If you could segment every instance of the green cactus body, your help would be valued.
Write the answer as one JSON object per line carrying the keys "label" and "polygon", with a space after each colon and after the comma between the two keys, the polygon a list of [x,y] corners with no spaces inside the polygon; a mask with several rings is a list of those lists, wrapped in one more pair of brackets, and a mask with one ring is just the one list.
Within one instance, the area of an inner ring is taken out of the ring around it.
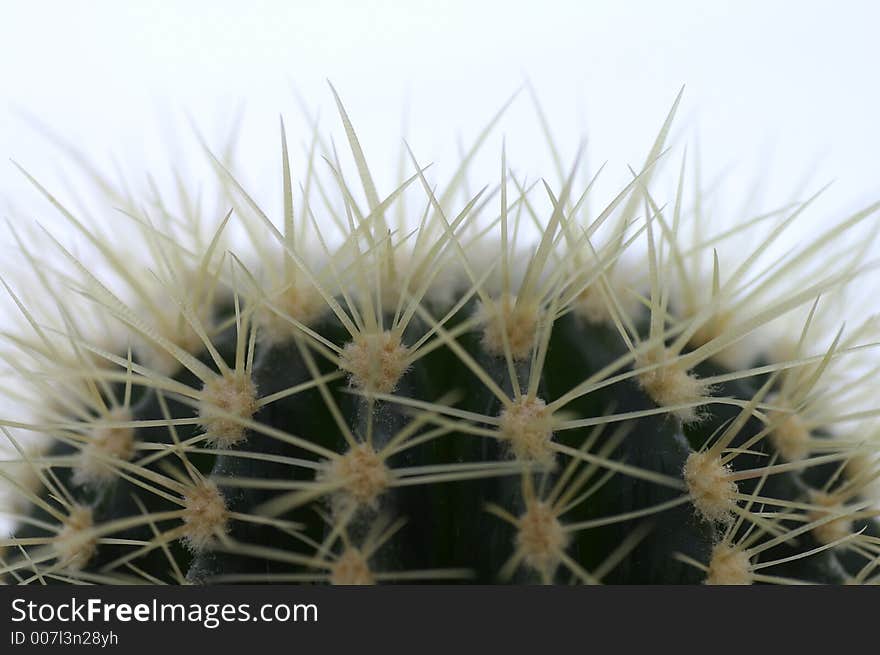
{"label": "green cactus body", "polygon": [[[640,173],[599,216],[585,220],[573,170],[558,190],[512,185],[504,156],[500,186],[452,210],[467,160],[448,191],[438,197],[414,156],[412,176],[386,198],[379,197],[341,102],[339,106],[364,191],[365,209],[332,163],[344,210],[326,220],[343,238],[326,239],[305,184],[302,207],[295,207],[286,139],[282,133],[284,226],[278,229],[216,157],[210,155],[262,264],[250,267],[224,235],[230,216],[197,248],[174,241],[171,222],[145,228],[160,286],[158,306],[172,312],[161,326],[156,305],[123,299],[59,242],[54,245],[75,273],[41,278],[45,294],[61,285],[81,292],[76,300],[51,292],[62,320],[77,306],[99,312],[125,332],[124,347],[107,347],[66,319],[53,331],[22,302],[30,333],[10,340],[8,361],[21,379],[57,401],[36,420],[4,422],[13,453],[0,472],[19,503],[1,569],[9,582],[293,582],[644,583],[865,582],[874,578],[878,531],[869,488],[877,473],[869,436],[848,409],[823,412],[823,395],[850,372],[849,360],[869,350],[871,322],[811,350],[819,297],[842,289],[871,265],[868,247],[804,286],[758,264],[761,245],[724,279],[715,255],[714,272],[704,276],[701,262],[729,244],[725,236],[687,241],[682,235],[682,184],[671,206],[661,209],[647,189],[664,147],[674,106]],[[790,313],[808,311],[790,357],[756,347],[736,366],[724,356],[756,330]],[[792,277],[822,254],[823,246],[873,215],[873,206],[787,255]],[[141,301],[148,281],[81,228]],[[422,193],[422,219],[390,228],[387,217],[411,193]],[[642,244],[643,271],[628,278],[621,255]],[[765,237],[774,241],[801,206],[773,222]],[[526,222],[541,228],[536,242],[524,246]],[[84,225],[31,178],[68,220]],[[42,450],[27,445],[34,432],[50,437]],[[546,213],[536,206],[545,190]]]}

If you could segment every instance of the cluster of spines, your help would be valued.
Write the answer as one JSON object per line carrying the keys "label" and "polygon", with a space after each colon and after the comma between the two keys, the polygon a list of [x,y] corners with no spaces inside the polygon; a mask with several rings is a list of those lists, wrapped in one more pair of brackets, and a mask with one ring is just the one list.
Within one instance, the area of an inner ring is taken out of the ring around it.
{"label": "cluster of spines", "polygon": [[[184,246],[174,235],[182,218],[161,207],[161,224],[128,198],[125,213],[141,228],[153,258],[149,278],[135,271],[114,242],[95,233],[25,172],[46,197],[104,258],[135,302],[114,290],[48,232],[67,268],[45,274],[27,241],[14,232],[63,326],[51,327],[7,285],[30,331],[10,336],[9,366],[51,402],[36,421],[4,421],[14,465],[32,478],[0,470],[22,501],[12,515],[19,523],[0,570],[16,582],[56,580],[98,582],[325,581],[360,584],[378,581],[451,579],[604,582],[863,582],[873,579],[879,551],[869,490],[878,473],[869,435],[835,433],[841,423],[870,421],[875,412],[826,384],[873,343],[871,320],[846,337],[840,329],[826,349],[812,354],[820,297],[844,288],[873,265],[864,246],[837,268],[821,274],[814,258],[874,214],[871,205],[767,268],[765,255],[810,200],[787,212],[723,280],[718,253],[742,232],[777,216],[774,212],[712,236],[682,237],[684,163],[672,210],[659,206],[649,191],[678,99],[640,171],[597,217],[584,222],[581,207],[593,181],[576,197],[577,159],[556,193],[547,182],[529,187],[509,170],[502,152],[501,183],[453,210],[456,183],[438,197],[411,150],[412,175],[382,200],[350,121],[336,97],[367,205],[361,208],[336,156],[326,160],[341,196],[342,212],[332,206],[315,170],[316,135],[307,149],[310,166],[296,213],[286,137],[282,124],[283,229],[279,229],[216,156],[206,149],[234,206],[209,237]],[[745,365],[731,365],[731,350],[765,325],[808,307],[796,345],[784,358],[752,350]],[[425,204],[419,220],[390,227],[386,216],[407,192],[421,188]],[[111,336],[124,326],[129,342],[103,343],[80,327],[80,313],[98,308]],[[261,271],[223,237],[233,213],[246,225]],[[332,244],[309,202],[311,186],[319,186],[329,223],[345,237]],[[622,257],[642,245],[643,274],[629,276]],[[31,432],[50,436],[50,448],[39,452],[26,445]],[[536,245],[522,247],[528,221],[540,228]],[[459,183],[487,128],[453,177]],[[490,221],[483,218],[497,195],[501,208]],[[546,217],[534,206],[541,191],[546,194]],[[71,287],[82,297],[71,303],[60,291]],[[853,378],[870,385],[871,367]],[[511,179],[519,196],[508,200]]]}

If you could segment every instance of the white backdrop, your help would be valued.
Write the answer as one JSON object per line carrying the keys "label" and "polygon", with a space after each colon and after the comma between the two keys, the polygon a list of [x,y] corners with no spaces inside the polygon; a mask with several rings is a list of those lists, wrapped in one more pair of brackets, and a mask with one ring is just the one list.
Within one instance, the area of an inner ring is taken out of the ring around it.
{"label": "white backdrop", "polygon": [[[757,176],[765,178],[766,204],[785,201],[808,173],[814,186],[836,178],[828,203],[842,210],[880,196],[876,157],[880,144],[878,83],[880,3],[865,1],[629,1],[451,2],[210,0],[184,2],[0,0],[0,213],[14,206],[42,215],[47,208],[6,159],[14,158],[51,186],[64,172],[56,151],[22,117],[23,112],[39,118],[108,168],[111,152],[133,176],[165,168],[168,160],[191,147],[183,112],[189,112],[208,135],[215,140],[243,100],[245,112],[241,158],[247,179],[258,186],[267,174],[277,178],[277,116],[282,112],[295,126],[295,87],[313,108],[322,109],[322,125],[338,127],[325,79],[330,78],[343,96],[378,178],[391,180],[400,140],[404,107],[408,107],[408,136],[421,159],[452,168],[458,134],[471,136],[527,77],[532,81],[569,158],[581,133],[588,132],[590,162],[608,161],[617,180],[627,163],[638,163],[681,84],[687,85],[679,123],[680,135],[693,142],[698,134],[702,161],[709,174],[729,168],[731,179],[748,183]],[[550,174],[549,162],[528,96],[522,96],[506,118],[479,183],[495,177],[501,133],[506,136],[512,164],[532,174]]]}

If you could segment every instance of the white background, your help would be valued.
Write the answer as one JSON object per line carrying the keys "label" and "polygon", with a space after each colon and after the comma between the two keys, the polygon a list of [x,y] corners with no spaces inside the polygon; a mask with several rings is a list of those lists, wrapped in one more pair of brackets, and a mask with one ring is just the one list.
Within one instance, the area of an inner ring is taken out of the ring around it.
{"label": "white background", "polygon": [[[608,160],[611,180],[625,179],[625,165],[640,163],[678,88],[686,87],[677,136],[699,146],[706,177],[723,170],[743,185],[762,179],[767,207],[789,200],[807,176],[813,188],[836,179],[828,198],[829,211],[849,209],[880,196],[877,162],[880,108],[878,77],[880,2],[713,1],[563,1],[497,2],[283,1],[135,2],[0,0],[0,213],[40,217],[50,211],[7,160],[12,157],[54,189],[72,167],[21,117],[24,112],[45,122],[108,170],[111,153],[135,180],[149,170],[160,173],[193,147],[184,112],[188,112],[214,143],[242,101],[245,109],[240,166],[246,179],[259,188],[267,176],[278,177],[277,126],[279,112],[291,123],[293,144],[307,137],[297,129],[296,88],[322,117],[322,125],[339,129],[325,78],[339,89],[378,177],[389,192],[402,133],[402,115],[409,115],[406,134],[421,159],[451,169],[460,133],[467,141],[526,77],[532,81],[569,160],[582,133],[589,137],[588,156],[592,166]],[[549,159],[528,95],[521,95],[488,149],[496,160],[502,134],[506,136],[511,164],[530,175],[550,175]],[[475,172],[480,187],[497,175],[497,162]]]}

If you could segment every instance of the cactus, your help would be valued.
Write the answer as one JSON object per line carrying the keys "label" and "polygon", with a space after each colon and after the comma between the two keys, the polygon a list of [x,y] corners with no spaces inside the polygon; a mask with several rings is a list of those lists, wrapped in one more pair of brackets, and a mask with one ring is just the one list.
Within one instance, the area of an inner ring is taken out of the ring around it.
{"label": "cactus", "polygon": [[440,193],[411,149],[404,152],[410,170],[391,194],[380,196],[351,122],[333,90],[361,189],[347,179],[338,155],[314,129],[305,149],[306,179],[295,187],[284,123],[281,127],[282,209],[273,220],[237,179],[228,154],[216,155],[200,136],[229,208],[216,222],[181,181],[181,209],[156,193],[146,200],[99,176],[109,202],[122,209],[110,234],[54,197],[29,171],[20,170],[79,236],[81,252],[51,233],[11,225],[28,287],[3,283],[24,326],[5,334],[6,394],[20,413],[0,422],[9,449],[0,469],[13,528],[0,561],[6,582],[171,583],[409,582],[642,584],[863,583],[876,579],[880,543],[872,490],[876,477],[875,320],[837,326],[870,270],[877,203],[794,244],[787,230],[815,198],[710,230],[701,201],[688,206],[684,158],[671,200],[657,198],[657,172],[671,156],[665,145],[679,99],[674,102],[642,166],[597,215],[586,211],[594,178],[584,183],[580,154],[555,184],[518,178],[502,150],[498,185],[469,194],[466,170],[501,114],[493,118]]}

